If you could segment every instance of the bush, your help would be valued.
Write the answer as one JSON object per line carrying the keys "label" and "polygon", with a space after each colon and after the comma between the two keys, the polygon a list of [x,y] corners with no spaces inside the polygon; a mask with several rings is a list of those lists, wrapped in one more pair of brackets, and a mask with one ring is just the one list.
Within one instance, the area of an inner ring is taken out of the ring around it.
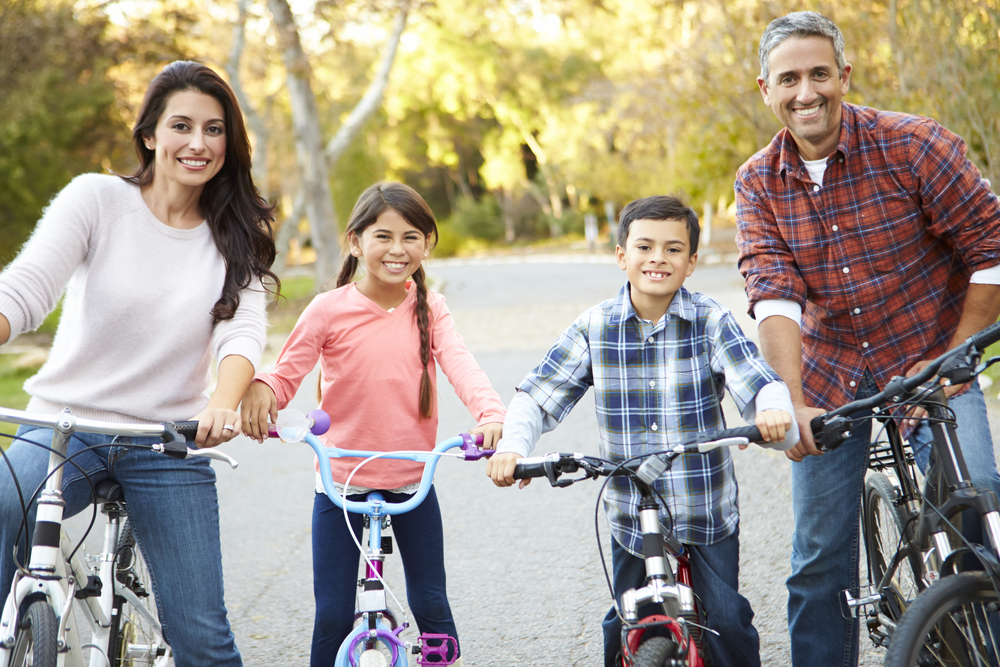
{"label": "bush", "polygon": [[445,222],[458,237],[470,237],[490,242],[501,241],[505,236],[505,230],[499,205],[494,197],[487,195],[478,200],[465,197],[458,200],[450,218]]}

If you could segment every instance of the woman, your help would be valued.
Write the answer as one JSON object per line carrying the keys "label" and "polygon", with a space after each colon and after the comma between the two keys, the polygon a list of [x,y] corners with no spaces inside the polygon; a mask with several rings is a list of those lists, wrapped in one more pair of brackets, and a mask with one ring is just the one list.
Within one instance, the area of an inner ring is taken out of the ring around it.
{"label": "woman", "polygon": [[[146,93],[132,136],[141,166],[130,176],[88,174],[76,178],[52,201],[27,245],[0,277],[0,344],[38,326],[65,292],[62,316],[47,363],[24,386],[31,396],[28,411],[53,413],[68,407],[79,417],[124,422],[198,419],[197,446],[213,447],[241,433],[237,405],[251,380],[265,341],[265,283],[277,289],[278,280],[269,267],[276,256],[270,226],[274,214],[252,184],[249,143],[235,95],[213,70],[194,62],[173,62],[154,79]],[[144,450],[113,446],[87,451],[74,459],[93,482],[114,478],[124,489],[137,539],[148,562],[163,627],[177,666],[242,665],[224,608],[217,496],[214,471],[205,459],[177,460]],[[0,474],[0,601],[7,596],[15,565],[10,554],[24,517],[6,465]],[[34,489],[45,476],[48,453],[33,443],[49,444],[52,431],[22,427],[7,454],[22,488]],[[75,466],[66,466],[63,488],[67,517],[90,504],[91,484]],[[70,455],[108,438],[78,433],[70,445]],[[208,397],[209,364],[213,355],[218,361],[218,384]],[[18,544],[18,562],[25,560],[24,530]]]}

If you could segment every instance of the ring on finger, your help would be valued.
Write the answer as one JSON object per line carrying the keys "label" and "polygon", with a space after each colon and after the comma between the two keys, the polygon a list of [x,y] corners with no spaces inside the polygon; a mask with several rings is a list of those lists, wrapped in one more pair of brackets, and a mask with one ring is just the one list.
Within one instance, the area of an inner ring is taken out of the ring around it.
{"label": "ring on finger", "polygon": [[223,430],[233,431],[234,430],[234,426],[233,425],[229,425],[227,424],[222,427]]}

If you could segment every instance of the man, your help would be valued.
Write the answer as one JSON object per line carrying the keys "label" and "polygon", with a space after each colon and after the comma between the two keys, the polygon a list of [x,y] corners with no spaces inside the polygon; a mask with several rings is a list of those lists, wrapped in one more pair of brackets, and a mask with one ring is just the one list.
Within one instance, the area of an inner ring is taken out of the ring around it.
{"label": "man", "polygon": [[[832,21],[814,12],[797,12],[771,22],[761,40],[759,85],[764,101],[786,128],[739,170],[735,184],[740,261],[752,314],[757,319],[762,353],[790,388],[800,428],[801,443],[787,452],[792,464],[793,504],[796,520],[789,591],[789,625],[794,665],[848,665],[858,663],[858,623],[842,618],[837,599],[840,590],[857,587],[859,502],[868,458],[870,421],[837,450],[824,454],[815,448],[808,425],[812,416],[879,391],[893,375],[914,374],[930,360],[992,323],[1000,316],[1000,211],[996,197],[966,156],[963,140],[930,119],[861,107],[841,102],[850,85],[851,65],[845,62],[842,34]],[[946,389],[958,420],[958,434],[976,487],[1000,490],[983,396],[977,383]],[[919,462],[927,464],[931,430],[921,423],[910,438]]]}

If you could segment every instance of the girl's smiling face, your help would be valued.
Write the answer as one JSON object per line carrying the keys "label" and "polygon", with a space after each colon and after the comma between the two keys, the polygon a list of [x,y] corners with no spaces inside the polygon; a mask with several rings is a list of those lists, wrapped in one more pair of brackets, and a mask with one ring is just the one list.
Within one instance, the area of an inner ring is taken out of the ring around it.
{"label": "girl's smiling face", "polygon": [[375,222],[363,230],[360,235],[352,231],[347,237],[352,253],[360,258],[365,267],[365,274],[359,283],[359,288],[383,293],[401,290],[405,294],[405,282],[420,266],[423,258],[429,249],[430,239],[412,225],[397,211],[390,208],[379,215]]}

